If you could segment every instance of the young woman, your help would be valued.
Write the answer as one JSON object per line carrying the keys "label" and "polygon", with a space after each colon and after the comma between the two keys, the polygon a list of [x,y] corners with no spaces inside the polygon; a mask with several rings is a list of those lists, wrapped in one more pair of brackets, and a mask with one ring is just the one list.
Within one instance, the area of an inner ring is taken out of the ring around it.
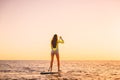
{"label": "young woman", "polygon": [[51,42],[51,50],[52,48],[51,55],[51,59],[49,71],[53,71],[52,70],[53,63],[54,57],[55,54],[57,59],[58,73],[60,70],[60,63],[59,56],[58,43],[64,43],[64,41],[60,35],[59,39],[58,41],[58,37],[57,34],[55,34],[52,39]]}

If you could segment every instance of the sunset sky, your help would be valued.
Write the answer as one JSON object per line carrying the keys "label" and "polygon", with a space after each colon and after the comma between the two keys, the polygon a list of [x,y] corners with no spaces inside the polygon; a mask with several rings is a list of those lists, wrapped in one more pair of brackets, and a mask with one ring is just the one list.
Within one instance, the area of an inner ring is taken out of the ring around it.
{"label": "sunset sky", "polygon": [[50,60],[50,50],[51,52],[50,42],[52,38],[55,33],[59,35],[57,36],[62,36],[65,42],[64,44],[59,44],[59,51],[61,60],[120,60],[120,1],[118,0],[1,0],[0,3],[0,60]]}

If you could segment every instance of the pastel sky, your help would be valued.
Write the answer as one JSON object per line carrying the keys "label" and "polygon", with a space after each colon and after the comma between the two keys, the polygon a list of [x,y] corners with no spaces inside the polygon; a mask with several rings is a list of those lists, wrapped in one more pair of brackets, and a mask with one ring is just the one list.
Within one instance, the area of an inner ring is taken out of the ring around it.
{"label": "pastel sky", "polygon": [[50,42],[52,38],[55,33],[59,35],[57,36],[62,36],[65,42],[64,44],[59,44],[59,51],[61,60],[120,60],[120,1],[118,0],[1,0],[0,3],[0,60],[49,60],[50,58],[50,53],[51,49],[50,46]]}

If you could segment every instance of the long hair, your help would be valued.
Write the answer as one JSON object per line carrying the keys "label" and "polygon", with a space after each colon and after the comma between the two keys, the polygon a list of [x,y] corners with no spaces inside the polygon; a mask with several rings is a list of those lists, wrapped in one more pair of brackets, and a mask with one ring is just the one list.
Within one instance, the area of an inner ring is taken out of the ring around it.
{"label": "long hair", "polygon": [[53,48],[56,48],[57,44],[57,40],[58,40],[57,34],[56,33],[53,37],[52,41],[51,42]]}

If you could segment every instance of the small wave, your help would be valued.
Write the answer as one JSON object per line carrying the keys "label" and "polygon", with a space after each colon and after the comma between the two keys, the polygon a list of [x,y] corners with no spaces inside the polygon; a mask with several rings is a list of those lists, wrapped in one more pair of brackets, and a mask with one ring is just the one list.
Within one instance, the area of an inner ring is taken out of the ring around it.
{"label": "small wave", "polygon": [[11,72],[11,66],[7,64],[0,64],[0,72]]}
{"label": "small wave", "polygon": [[32,72],[37,71],[29,67],[24,67],[21,69],[25,72]]}
{"label": "small wave", "polygon": [[31,68],[27,67],[23,67],[24,70],[31,70]]}
{"label": "small wave", "polygon": [[0,64],[0,68],[10,68],[12,67],[8,64]]}
{"label": "small wave", "polygon": [[11,70],[0,70],[0,72],[11,72]]}

